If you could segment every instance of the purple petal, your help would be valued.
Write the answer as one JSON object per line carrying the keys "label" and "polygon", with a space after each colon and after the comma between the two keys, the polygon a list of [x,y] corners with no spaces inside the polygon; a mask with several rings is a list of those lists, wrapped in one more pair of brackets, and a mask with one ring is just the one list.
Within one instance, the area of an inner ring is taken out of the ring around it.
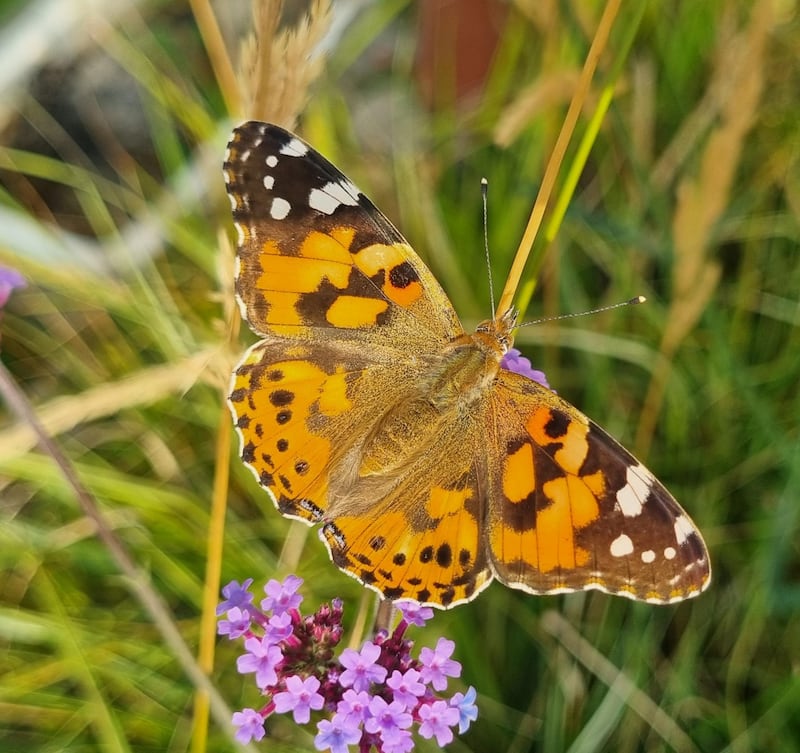
{"label": "purple petal", "polygon": [[469,727],[471,723],[477,719],[478,713],[478,709],[475,703],[476,697],[476,691],[474,687],[470,686],[465,694],[458,692],[450,699],[450,705],[459,710],[459,734],[463,734]]}
{"label": "purple petal", "polygon": [[359,743],[362,733],[359,727],[334,717],[332,721],[322,720],[317,724],[318,733],[314,740],[314,746],[319,751],[329,750],[333,753],[349,753],[348,745]]}
{"label": "purple petal", "polygon": [[222,593],[225,598],[216,608],[216,614],[220,615],[234,607],[247,611],[247,607],[252,604],[253,596],[248,590],[253,581],[253,578],[248,578],[241,584],[234,580],[229,583],[222,588]]}
{"label": "purple petal", "polygon": [[550,389],[550,386],[544,372],[533,368],[529,359],[523,356],[519,350],[512,347],[507,352],[500,361],[501,368],[508,370],[526,377]]}
{"label": "purple petal", "polygon": [[402,600],[394,603],[401,613],[403,620],[408,624],[420,627],[424,627],[427,621],[433,618],[433,608],[423,606],[416,602],[408,600]]}
{"label": "purple petal", "polygon": [[237,741],[243,744],[247,744],[252,740],[260,741],[264,736],[265,732],[263,724],[263,718],[260,713],[250,708],[246,708],[239,712],[234,713],[232,717],[232,722],[234,726],[238,728],[235,737]]}
{"label": "purple petal", "polygon": [[8,300],[13,290],[26,287],[27,283],[25,278],[16,269],[5,267],[0,267],[0,308],[4,307]]}

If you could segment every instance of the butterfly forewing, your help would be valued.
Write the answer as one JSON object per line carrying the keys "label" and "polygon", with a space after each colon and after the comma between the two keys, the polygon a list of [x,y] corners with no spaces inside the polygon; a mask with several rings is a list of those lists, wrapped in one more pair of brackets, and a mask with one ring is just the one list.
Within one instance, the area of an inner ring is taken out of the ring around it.
{"label": "butterfly forewing", "polygon": [[434,277],[395,228],[341,172],[299,138],[277,126],[251,121],[236,128],[229,144],[224,173],[238,235],[236,291],[245,317],[257,334],[277,334],[309,338],[311,329],[376,330],[392,324],[396,335],[404,334],[411,339],[410,347],[427,340],[447,338],[462,331],[457,316]]}

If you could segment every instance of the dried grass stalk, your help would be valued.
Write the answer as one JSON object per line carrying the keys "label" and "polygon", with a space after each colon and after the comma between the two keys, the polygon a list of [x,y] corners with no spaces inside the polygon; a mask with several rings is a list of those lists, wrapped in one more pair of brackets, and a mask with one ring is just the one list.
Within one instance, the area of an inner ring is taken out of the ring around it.
{"label": "dried grass stalk", "polygon": [[319,44],[330,27],[331,7],[329,0],[314,0],[307,16],[302,17],[295,27],[279,30],[282,6],[281,0],[254,0],[253,13],[253,33],[243,41],[241,53],[241,91],[245,117],[274,122],[292,129],[308,98],[310,87],[323,70],[323,58],[318,52]]}
{"label": "dried grass stalk", "polygon": [[[76,395],[58,397],[38,407],[36,411],[40,421],[49,436],[54,437],[72,430],[81,425],[113,416],[124,410],[145,407],[170,396],[187,392],[199,378],[221,390],[232,368],[231,354],[210,348],[173,363],[145,368],[118,381],[101,384]],[[37,443],[37,437],[30,425],[19,423],[0,432],[0,455],[7,460],[20,456],[34,449]]]}

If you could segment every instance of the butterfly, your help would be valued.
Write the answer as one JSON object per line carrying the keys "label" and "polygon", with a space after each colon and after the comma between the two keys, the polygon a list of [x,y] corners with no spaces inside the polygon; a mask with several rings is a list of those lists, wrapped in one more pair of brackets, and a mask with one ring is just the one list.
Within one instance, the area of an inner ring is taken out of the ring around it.
{"label": "butterfly", "polygon": [[277,126],[251,120],[234,130],[223,166],[238,239],[235,290],[243,316],[260,339],[246,353],[233,374],[229,403],[241,442],[241,457],[284,516],[320,525],[320,535],[337,567],[390,600],[406,599],[445,608],[471,600],[494,579],[532,594],[554,594],[593,589],[662,605],[698,595],[711,579],[708,553],[698,528],[661,483],[613,438],[557,394],[534,380],[500,366],[512,343],[516,314],[509,309],[467,333],[438,281],[394,226],[338,169],[298,137]]}

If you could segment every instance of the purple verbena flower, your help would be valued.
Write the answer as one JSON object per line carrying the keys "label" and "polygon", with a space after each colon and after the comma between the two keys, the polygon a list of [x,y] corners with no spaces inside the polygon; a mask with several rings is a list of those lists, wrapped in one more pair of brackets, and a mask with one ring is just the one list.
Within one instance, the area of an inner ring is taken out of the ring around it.
{"label": "purple verbena flower", "polygon": [[267,595],[261,602],[261,608],[266,612],[272,611],[275,615],[279,615],[291,609],[297,609],[301,603],[303,598],[297,591],[304,581],[300,577],[293,575],[288,575],[282,583],[273,579],[265,585],[264,590]]}
{"label": "purple verbena flower", "polygon": [[227,635],[230,640],[236,639],[245,635],[250,628],[252,620],[250,614],[237,607],[234,607],[228,610],[227,619],[223,619],[219,621],[217,631],[219,635]]}
{"label": "purple verbena flower", "polygon": [[465,694],[460,692],[455,693],[449,702],[451,706],[458,709],[459,713],[459,734],[466,732],[472,722],[477,720],[478,710],[475,704],[476,696],[476,691],[474,687],[470,686]]}
{"label": "purple verbena flower", "polygon": [[324,697],[316,691],[320,688],[320,680],[312,675],[304,679],[297,675],[292,675],[285,678],[286,691],[274,694],[275,711],[280,714],[291,710],[296,724],[305,724],[309,722],[311,709],[320,710],[324,704]]}
{"label": "purple verbena flower", "polygon": [[268,637],[272,643],[277,644],[289,638],[293,632],[292,618],[287,612],[282,614],[274,615],[269,618],[265,627],[265,637]]}
{"label": "purple verbena flower", "polygon": [[314,740],[315,748],[319,751],[329,750],[333,753],[349,753],[348,745],[358,743],[362,736],[362,732],[358,724],[347,722],[341,719],[337,715],[332,721],[322,719],[317,725],[318,733]]}
{"label": "purple verbena flower", "polygon": [[370,717],[364,722],[364,727],[367,732],[378,733],[384,742],[388,742],[399,735],[400,731],[406,729],[412,725],[413,719],[412,715],[406,711],[405,706],[397,700],[390,703],[380,696],[374,696],[369,704]]}
{"label": "purple verbena flower", "polygon": [[346,649],[342,652],[339,661],[345,668],[340,677],[340,682],[343,687],[351,687],[357,691],[368,691],[371,683],[382,683],[388,671],[385,667],[376,664],[381,654],[381,648],[368,640],[363,645],[360,652],[350,649]]}
{"label": "purple verbena flower", "polygon": [[422,665],[421,678],[423,682],[431,684],[434,689],[438,691],[445,690],[448,682],[447,677],[459,677],[461,672],[461,663],[450,659],[456,644],[450,640],[440,637],[435,650],[425,647],[420,650],[420,661]]}
{"label": "purple verbena flower", "polygon": [[235,712],[232,717],[232,723],[237,729],[235,735],[235,739],[242,744],[246,744],[253,740],[259,741],[265,736],[264,719],[260,713],[251,708],[246,708],[239,712]]}
{"label": "purple verbena flower", "polygon": [[247,653],[239,657],[237,661],[237,668],[240,674],[256,672],[256,682],[259,687],[265,688],[277,683],[278,679],[276,671],[276,666],[283,658],[282,650],[266,636],[262,638],[255,637],[247,638],[244,643]]}
{"label": "purple verbena flower", "polygon": [[526,377],[550,389],[550,386],[544,372],[533,368],[529,359],[523,356],[519,350],[512,347],[505,354],[502,358],[500,364],[501,368],[511,371]]}
{"label": "purple verbena flower", "polygon": [[247,612],[253,600],[253,595],[249,592],[249,588],[254,579],[250,578],[244,581],[241,585],[235,580],[230,582],[222,588],[222,593],[225,598],[216,608],[216,614],[219,615],[235,607]]}
{"label": "purple verbena flower", "polygon": [[424,647],[419,653],[419,659],[422,666],[420,673],[423,682],[431,684],[434,690],[444,690],[447,686],[447,677],[459,677],[461,673],[461,664],[450,657],[456,646],[455,642],[440,637],[434,650]]}
{"label": "purple verbena flower", "polygon": [[365,691],[356,692],[354,689],[350,688],[343,693],[342,698],[338,703],[336,707],[336,716],[341,718],[345,722],[360,724],[370,717],[369,705],[372,697]]}
{"label": "purple verbena flower", "polygon": [[24,277],[16,269],[5,267],[0,267],[0,309],[5,306],[13,290],[26,287],[27,283]]}
{"label": "purple verbena flower", "polygon": [[403,673],[398,670],[394,670],[391,676],[386,680],[386,684],[393,692],[393,699],[402,703],[408,710],[412,710],[417,706],[420,697],[424,695],[426,691],[426,687],[423,683],[419,681],[420,673],[415,668],[410,668]]}
{"label": "purple verbena flower", "polygon": [[440,747],[450,743],[453,739],[453,733],[451,727],[459,723],[459,710],[451,706],[444,700],[437,700],[430,704],[423,704],[419,710],[419,716],[422,721],[418,733],[423,737],[429,739],[435,736]]}
{"label": "purple verbena flower", "polygon": [[414,625],[420,627],[424,627],[426,622],[433,618],[433,609],[429,607],[423,606],[416,602],[404,600],[395,602],[394,605],[401,612],[402,618],[408,625]]}
{"label": "purple verbena flower", "polygon": [[380,749],[383,753],[408,753],[414,748],[414,742],[411,733],[405,729],[401,729],[395,731],[388,740],[382,737]]}

